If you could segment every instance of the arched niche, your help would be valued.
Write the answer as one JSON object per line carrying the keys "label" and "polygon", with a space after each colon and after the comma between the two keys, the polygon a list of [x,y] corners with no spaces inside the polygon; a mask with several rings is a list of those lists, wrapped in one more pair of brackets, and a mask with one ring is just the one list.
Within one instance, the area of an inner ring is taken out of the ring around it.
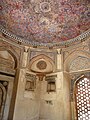
{"label": "arched niche", "polygon": [[69,71],[72,72],[80,70],[85,70],[90,69],[90,58],[88,58],[83,56],[79,56],[77,57],[71,62],[69,67]]}
{"label": "arched niche", "polygon": [[50,73],[54,71],[55,70],[55,66],[53,60],[47,56],[43,54],[39,55],[35,57],[30,60],[29,69],[31,71],[38,73]]}
{"label": "arched niche", "polygon": [[[6,91],[6,95],[5,106],[3,107],[2,118],[1,120],[3,119],[8,120],[6,119],[10,119],[12,120],[13,118],[13,114],[15,102],[16,95],[17,89],[17,83],[18,79],[16,79],[17,74],[18,70],[17,68],[19,67],[19,56],[15,49],[14,48],[7,45],[7,47],[5,46],[0,46],[0,83],[4,82],[8,82],[8,86],[6,87],[8,87]],[[1,115],[1,111],[0,113]]]}
{"label": "arched niche", "polygon": [[[15,50],[11,47],[7,46],[8,47],[3,46],[1,47],[0,45],[0,49],[1,57],[7,60],[9,59],[10,60],[11,58],[11,61],[14,61],[14,68],[15,70],[18,66],[19,68],[19,56]],[[4,53],[6,54],[3,54]],[[8,57],[10,58],[7,58]]]}
{"label": "arched niche", "polygon": [[90,59],[90,54],[86,52],[82,51],[75,51],[73,52],[68,56],[64,62],[64,71],[71,72],[77,71],[80,70],[85,70],[90,68],[90,61],[89,63]]}
{"label": "arched niche", "polygon": [[7,69],[7,67],[11,69],[15,69],[16,65],[15,66],[15,61],[13,57],[8,51],[4,50],[2,51],[0,51],[0,66],[2,67],[6,67]]}
{"label": "arched niche", "polygon": [[75,92],[76,91],[75,87],[79,80],[80,80],[84,77],[86,76],[90,76],[90,72],[88,72],[90,69],[90,54],[88,52],[76,50],[77,51],[75,51],[68,55],[69,56],[65,59],[64,64],[64,71],[68,72],[68,74],[70,77],[70,96],[71,110],[72,118],[70,119],[75,120],[79,120],[77,117],[76,103]]}

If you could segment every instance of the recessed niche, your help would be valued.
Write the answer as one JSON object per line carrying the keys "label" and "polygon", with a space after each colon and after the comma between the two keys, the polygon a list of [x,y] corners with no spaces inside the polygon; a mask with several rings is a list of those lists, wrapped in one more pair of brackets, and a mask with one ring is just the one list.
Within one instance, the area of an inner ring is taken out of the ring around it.
{"label": "recessed niche", "polygon": [[36,75],[26,74],[26,78],[25,91],[34,91],[34,90],[36,87],[36,76],[34,76]]}

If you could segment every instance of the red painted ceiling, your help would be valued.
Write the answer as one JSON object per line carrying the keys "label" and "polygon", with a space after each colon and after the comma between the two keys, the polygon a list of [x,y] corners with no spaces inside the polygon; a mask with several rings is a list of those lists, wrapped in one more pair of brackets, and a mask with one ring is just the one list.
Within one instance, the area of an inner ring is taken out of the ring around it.
{"label": "red painted ceiling", "polygon": [[74,38],[88,30],[90,27],[90,0],[0,0],[0,23],[4,28],[6,30],[19,37],[29,41],[31,42],[46,43],[56,43],[60,42],[67,41]]}

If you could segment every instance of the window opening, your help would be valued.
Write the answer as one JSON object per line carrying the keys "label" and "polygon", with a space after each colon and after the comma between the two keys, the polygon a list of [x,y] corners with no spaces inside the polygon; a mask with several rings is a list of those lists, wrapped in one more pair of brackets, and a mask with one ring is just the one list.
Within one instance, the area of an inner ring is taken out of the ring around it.
{"label": "window opening", "polygon": [[34,91],[36,86],[36,76],[31,74],[26,73],[26,79],[25,90],[28,91]]}
{"label": "window opening", "polygon": [[55,92],[56,88],[55,81],[47,81],[47,92]]}
{"label": "window opening", "polygon": [[35,87],[35,81],[26,81],[25,90],[28,91],[34,91]]}
{"label": "window opening", "polygon": [[79,120],[90,120],[90,79],[86,78],[84,78],[80,79],[76,84],[76,88],[75,93],[76,104],[77,118]]}

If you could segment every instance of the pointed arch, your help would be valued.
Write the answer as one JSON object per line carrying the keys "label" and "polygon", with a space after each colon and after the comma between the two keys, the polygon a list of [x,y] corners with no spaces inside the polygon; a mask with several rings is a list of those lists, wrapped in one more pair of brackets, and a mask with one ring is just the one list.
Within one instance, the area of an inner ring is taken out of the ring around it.
{"label": "pointed arch", "polygon": [[15,62],[15,68],[19,67],[19,56],[15,50],[8,46],[7,47],[5,46],[1,47],[0,46],[0,51],[7,51],[13,58]]}
{"label": "pointed arch", "polygon": [[70,54],[69,55],[64,62],[64,70],[68,72],[69,72],[69,70],[71,62],[73,62],[76,58],[80,56],[85,58],[90,59],[90,54],[86,52],[82,51],[77,51],[79,50],[75,51]]}
{"label": "pointed arch", "polygon": [[35,62],[36,65],[37,61],[40,62],[38,61],[43,60],[45,63],[46,61],[47,66],[50,65],[51,65],[52,69],[53,72],[55,69],[55,65],[52,59],[49,57],[43,54],[39,54],[41,55],[38,55],[34,57],[30,60],[29,68],[30,70],[32,66]]}

